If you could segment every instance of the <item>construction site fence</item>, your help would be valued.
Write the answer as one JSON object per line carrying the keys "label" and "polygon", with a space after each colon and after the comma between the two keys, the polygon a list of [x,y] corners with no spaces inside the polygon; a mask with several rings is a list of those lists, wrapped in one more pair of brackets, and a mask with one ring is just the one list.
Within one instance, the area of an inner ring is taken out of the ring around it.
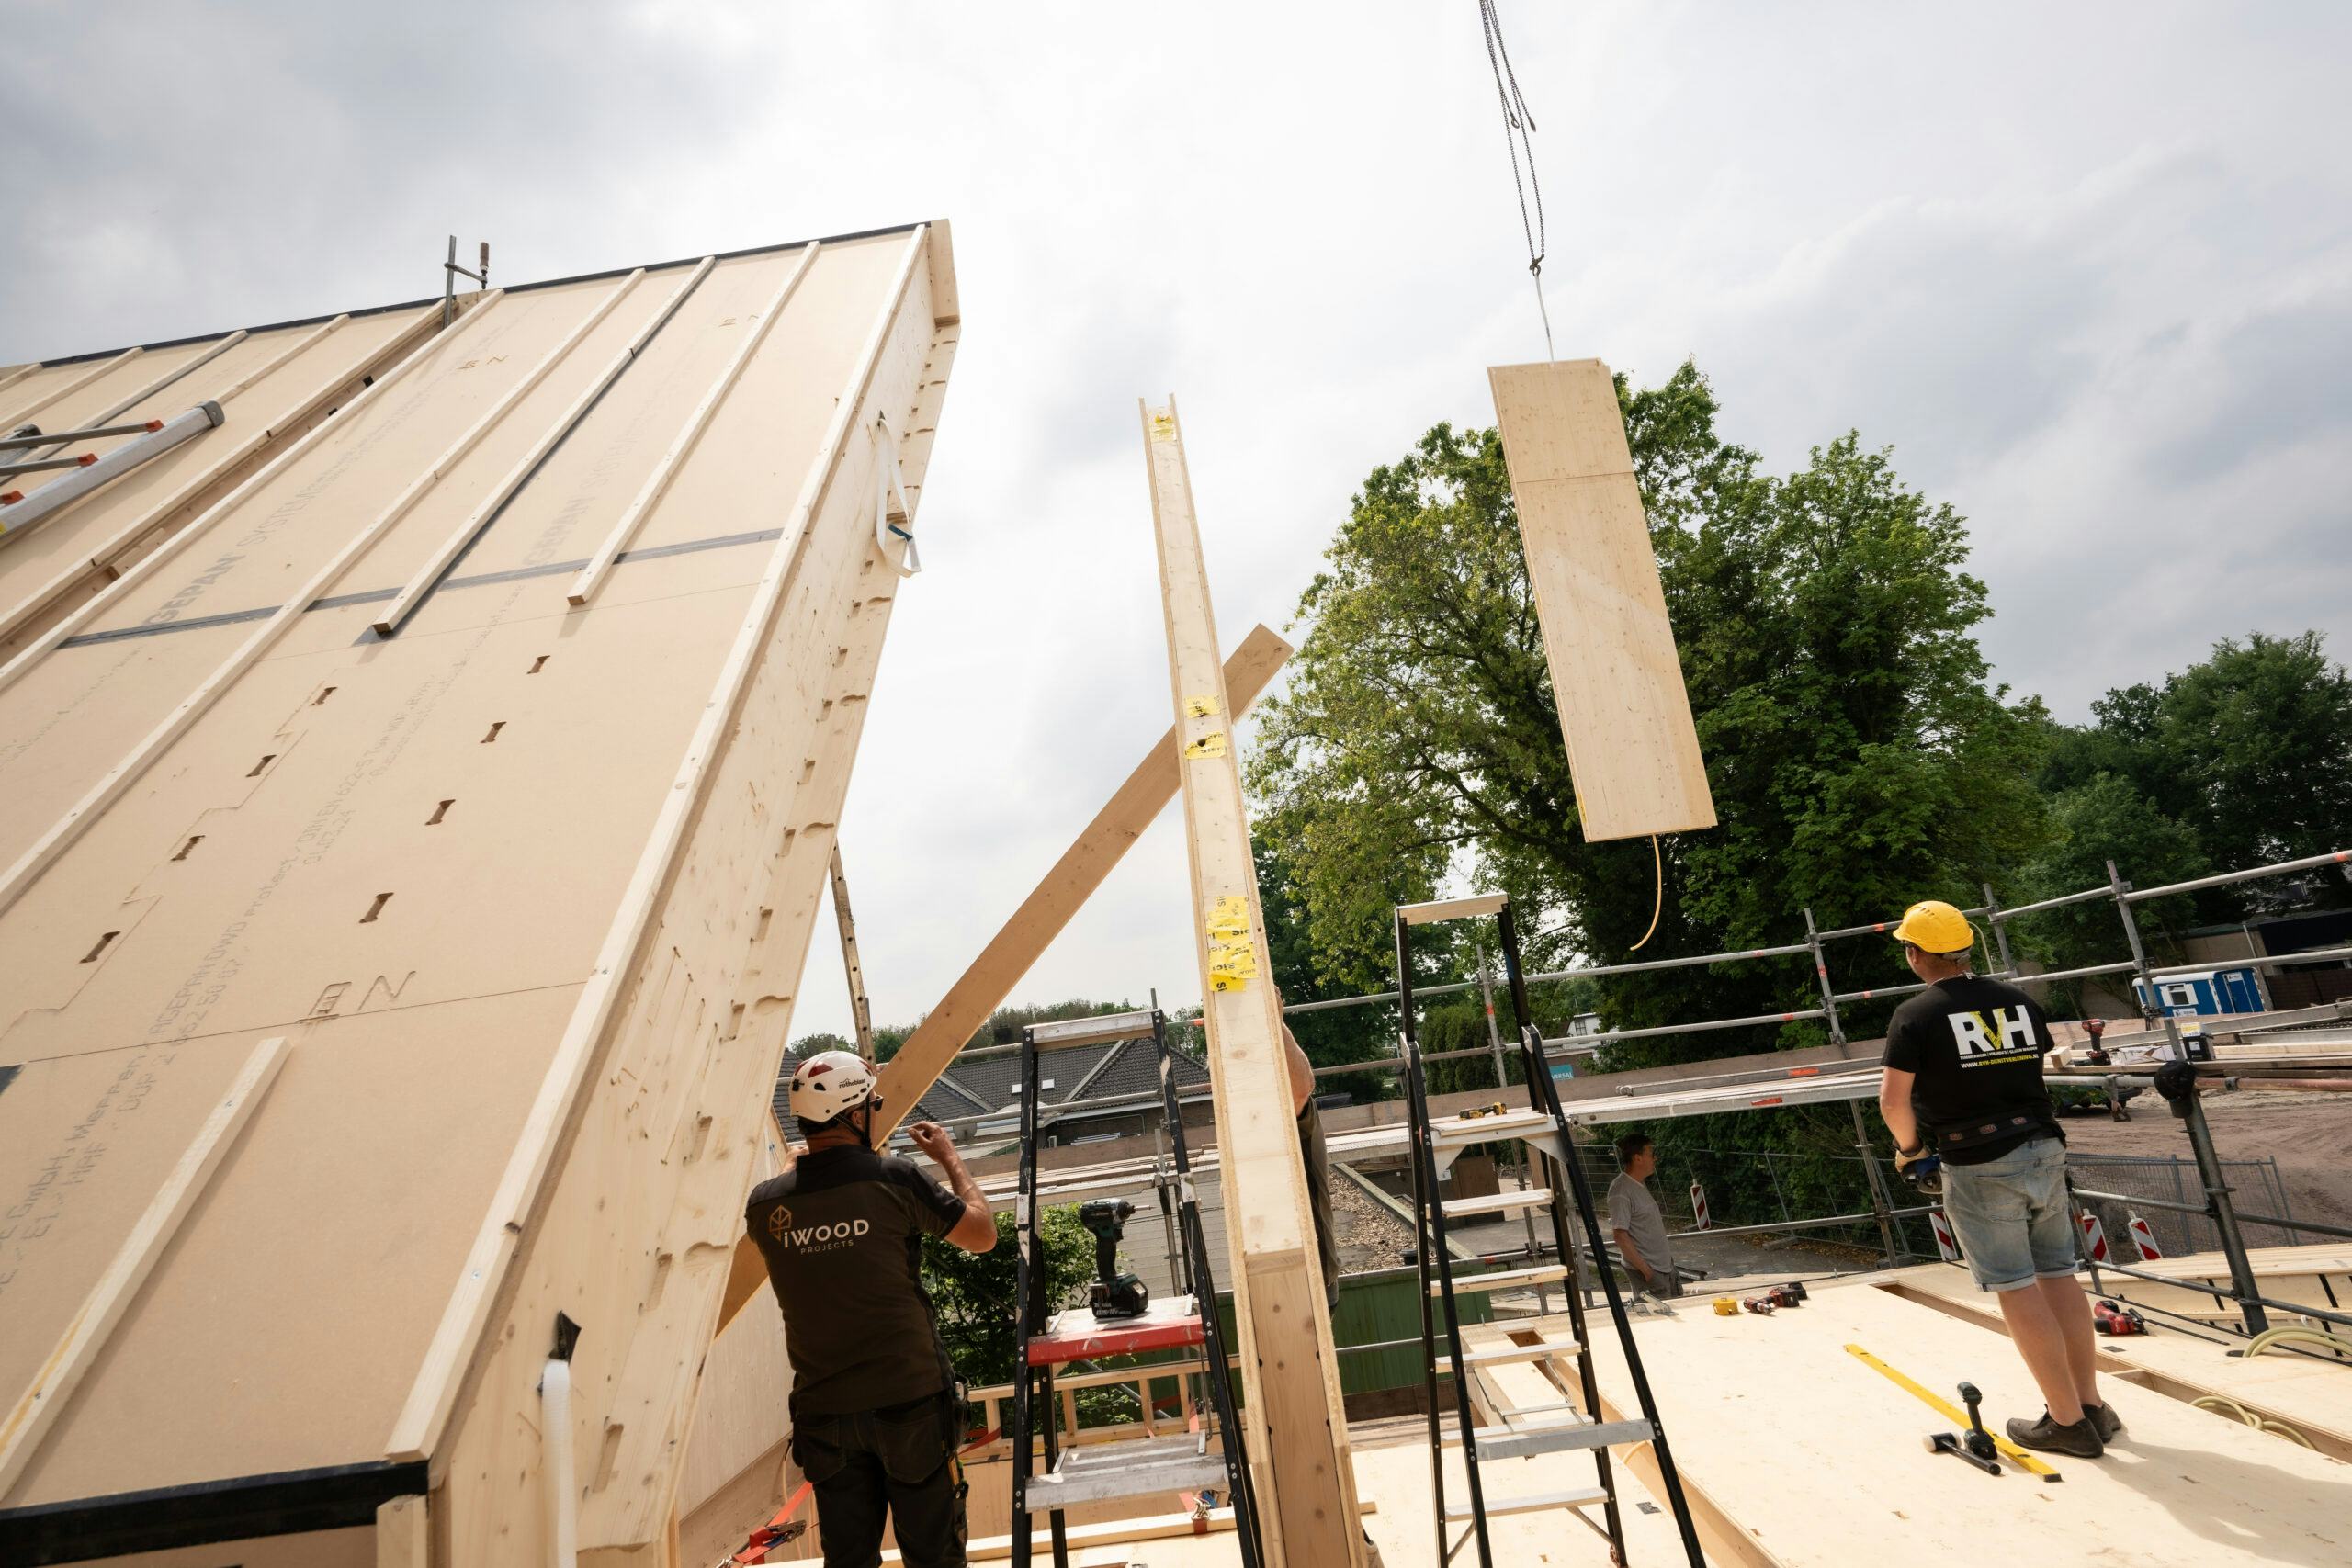
{"label": "construction site fence", "polygon": [[[2206,1211],[2199,1172],[2193,1158],[2069,1153],[2068,1168],[2077,1202],[2096,1214],[2111,1248],[2129,1247],[2128,1225],[2134,1216],[2143,1221],[2160,1249],[2167,1258],[2221,1249],[2220,1231]],[[2331,1227],[2292,1220],[2290,1201],[2275,1156],[2225,1158],[2218,1163],[2235,1193],[2258,1198],[2265,1219],[2241,1212],[2240,1231],[2250,1247],[2293,1245],[2300,1230],[2327,1233]]]}

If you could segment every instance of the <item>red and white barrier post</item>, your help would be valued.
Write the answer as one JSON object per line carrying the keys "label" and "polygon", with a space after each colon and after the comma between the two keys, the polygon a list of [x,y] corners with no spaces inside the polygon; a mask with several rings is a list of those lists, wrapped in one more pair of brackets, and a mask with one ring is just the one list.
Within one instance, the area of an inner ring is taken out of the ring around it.
{"label": "red and white barrier post", "polygon": [[2081,1213],[2081,1225],[2084,1233],[2086,1254],[2095,1263],[2109,1262],[2109,1252],[2100,1222],[2095,1213],[2086,1210]]}
{"label": "red and white barrier post", "polygon": [[2164,1256],[2146,1221],[2135,1213],[2132,1213],[2129,1219],[2128,1229],[2142,1261],[2160,1260]]}
{"label": "red and white barrier post", "polygon": [[1962,1254],[1945,1213],[1940,1208],[1930,1208],[1928,1216],[1939,1256],[1946,1263],[1957,1263],[1962,1261]]}
{"label": "red and white barrier post", "polygon": [[1689,1188],[1693,1215],[1693,1228],[1700,1231],[1711,1228],[1711,1219],[1703,1189],[1699,1183],[1695,1182]]}

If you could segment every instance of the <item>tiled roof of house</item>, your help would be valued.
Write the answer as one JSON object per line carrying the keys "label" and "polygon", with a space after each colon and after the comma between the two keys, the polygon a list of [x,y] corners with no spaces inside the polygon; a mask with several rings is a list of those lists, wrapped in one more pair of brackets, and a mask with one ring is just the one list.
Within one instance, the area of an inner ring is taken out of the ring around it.
{"label": "tiled roof of house", "polygon": [[[1147,1039],[1053,1051],[1040,1058],[1041,1104],[1058,1108],[1081,1096],[1088,1101],[1148,1095],[1159,1089],[1159,1077],[1154,1048]],[[918,1118],[944,1122],[999,1111],[1011,1114],[1017,1109],[1020,1058],[1016,1053],[954,1063],[919,1100],[913,1113]],[[1193,1099],[1208,1089],[1208,1070],[1182,1041],[1174,1043],[1175,1076],[1181,1098]],[[788,1085],[799,1058],[786,1052],[773,1100],[778,1122],[788,1132],[796,1131],[788,1107]]]}

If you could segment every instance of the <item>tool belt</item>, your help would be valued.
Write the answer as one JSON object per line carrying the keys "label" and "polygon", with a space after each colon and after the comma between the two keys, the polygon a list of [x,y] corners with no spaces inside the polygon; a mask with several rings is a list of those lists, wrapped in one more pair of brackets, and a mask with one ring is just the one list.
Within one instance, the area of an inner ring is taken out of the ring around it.
{"label": "tool belt", "polygon": [[2039,1101],[2016,1102],[1934,1127],[1930,1145],[1934,1153],[1944,1155],[1967,1151],[2027,1132],[2059,1136],[2051,1108],[2045,1099]]}

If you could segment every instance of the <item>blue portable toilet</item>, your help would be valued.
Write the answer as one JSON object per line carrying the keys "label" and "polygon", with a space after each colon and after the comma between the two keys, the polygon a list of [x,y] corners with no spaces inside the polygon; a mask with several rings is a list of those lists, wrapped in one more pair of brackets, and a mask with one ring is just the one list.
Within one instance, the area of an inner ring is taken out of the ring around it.
{"label": "blue portable toilet", "polygon": [[[2264,1011],[2264,1000],[2256,968],[2246,966],[2173,975],[2155,981],[2155,1005],[2162,1012],[2177,1017],[2211,1016]],[[2135,995],[2144,1007],[2149,1001],[2146,985],[2134,981]]]}

